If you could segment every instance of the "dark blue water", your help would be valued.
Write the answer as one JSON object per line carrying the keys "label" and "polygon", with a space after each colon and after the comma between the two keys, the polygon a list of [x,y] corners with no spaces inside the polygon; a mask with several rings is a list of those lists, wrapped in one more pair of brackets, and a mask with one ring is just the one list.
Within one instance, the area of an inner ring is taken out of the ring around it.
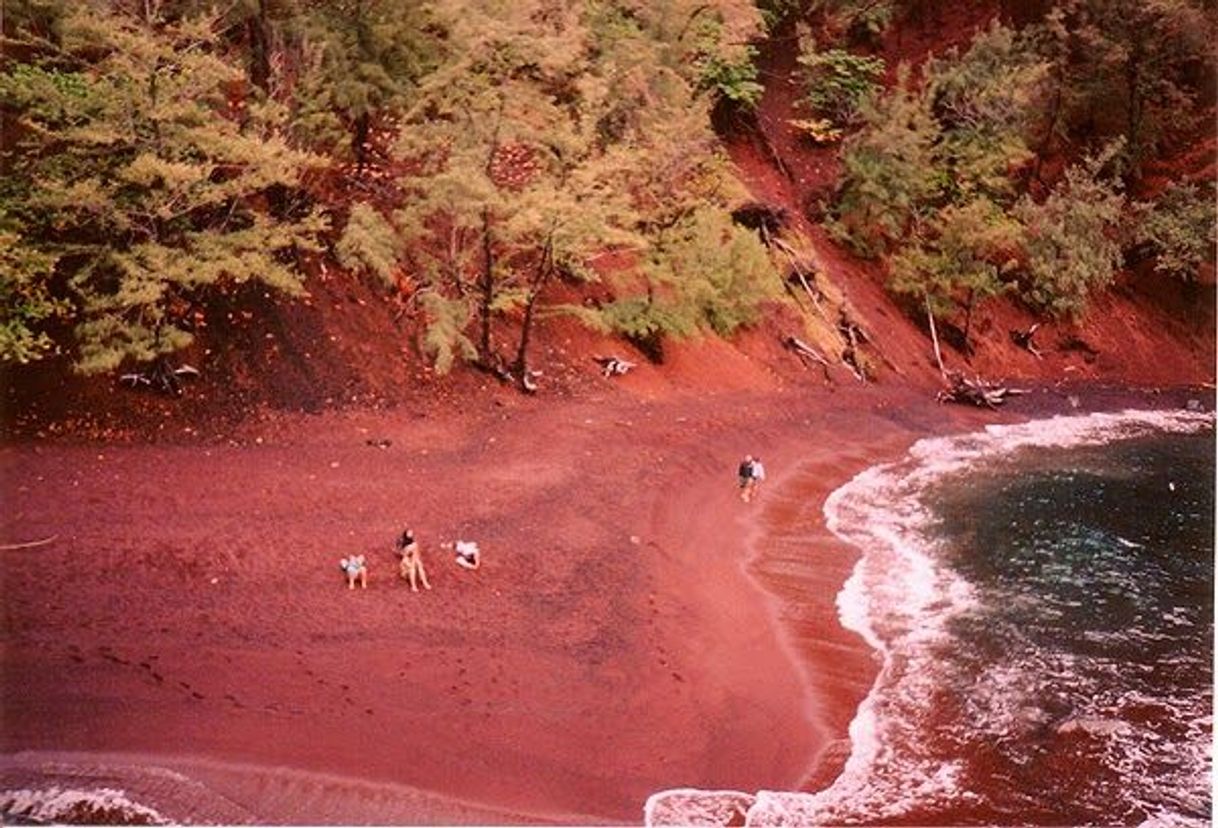
{"label": "dark blue water", "polygon": [[[987,793],[969,812],[979,820],[1117,824],[1209,820],[1212,717],[1214,585],[1214,444],[1212,434],[1143,437],[1099,446],[1028,449],[990,471],[974,471],[931,492],[936,531],[946,540],[942,560],[974,587],[974,604],[946,627],[960,647],[945,656],[944,693],[956,709],[955,721],[944,721],[945,736],[956,730],[965,761],[960,786]],[[991,738],[978,745],[977,731]]]}

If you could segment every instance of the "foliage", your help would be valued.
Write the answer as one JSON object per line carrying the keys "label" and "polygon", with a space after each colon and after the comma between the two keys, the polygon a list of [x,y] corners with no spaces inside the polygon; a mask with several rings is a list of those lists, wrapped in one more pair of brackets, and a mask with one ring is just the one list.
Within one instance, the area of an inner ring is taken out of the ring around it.
{"label": "foliage", "polygon": [[1065,5],[1064,24],[1068,32],[1065,53],[1058,56],[1069,64],[1059,75],[1072,105],[1065,115],[1068,130],[1075,135],[1086,131],[1100,138],[1123,138],[1123,155],[1130,173],[1137,174],[1143,161],[1152,156],[1172,130],[1195,126],[1188,116],[1201,100],[1212,99],[1215,76],[1214,54],[1210,46],[1218,33],[1213,4],[1188,0],[1079,0]]}
{"label": "foliage", "polygon": [[964,330],[967,339],[973,310],[979,303],[1002,294],[1008,289],[1004,277],[1016,267],[1014,253],[1019,241],[1019,226],[999,207],[984,197],[962,205],[952,205],[930,218],[913,241],[893,257],[890,287],[897,294],[914,296],[925,302],[936,317],[944,317],[958,309],[963,309],[966,315]]}
{"label": "foliage", "polygon": [[935,148],[940,138],[940,129],[931,112],[931,101],[926,92],[915,88],[904,65],[898,68],[896,85],[882,98],[864,101],[860,109],[863,128],[844,142],[842,153],[844,172],[831,226],[834,235],[848,241],[860,255],[875,256],[903,238],[909,225],[942,190],[942,180],[935,166]]}
{"label": "foliage", "polygon": [[962,56],[952,49],[942,58],[932,59],[927,70],[929,93],[934,101],[933,110],[944,135],[935,159],[945,173],[949,200],[968,200],[979,194],[1000,202],[1009,202],[1013,192],[1012,173],[1032,158],[1025,138],[1031,131],[1036,108],[1041,104],[1048,64],[1033,53],[1012,30],[996,23],[977,35]]}
{"label": "foliage", "polygon": [[767,33],[772,33],[784,23],[802,12],[805,0],[755,0],[754,4],[760,12],[764,29]]}
{"label": "foliage", "polygon": [[556,274],[587,278],[586,260],[605,245],[626,240],[623,195],[612,185],[621,160],[607,156],[600,124],[615,103],[610,86],[588,76],[586,32],[574,13],[555,14],[544,28],[535,25],[535,15],[553,7],[543,3],[512,5],[510,9],[470,0],[448,21],[453,59],[427,78],[420,88],[418,104],[408,113],[399,151],[419,162],[422,172],[411,181],[412,199],[394,218],[411,247],[424,280],[449,300],[468,303],[467,320],[477,320],[481,330],[473,353],[488,367],[500,361],[490,339],[490,316],[514,309],[524,311],[517,357],[526,349],[533,307],[542,288]]}
{"label": "foliage", "polygon": [[703,87],[715,90],[722,97],[747,109],[755,109],[765,88],[757,81],[756,50],[749,45],[742,56],[730,63],[712,55],[704,58],[702,62],[701,83]]}
{"label": "foliage", "polygon": [[880,39],[894,21],[897,13],[897,2],[893,0],[815,0],[812,7],[826,14],[834,27],[856,43],[878,44]]}
{"label": "foliage", "polygon": [[459,299],[449,299],[433,291],[421,294],[420,303],[427,320],[422,339],[422,350],[431,357],[437,374],[446,374],[451,370],[458,356],[464,360],[471,361],[477,357],[477,348],[465,333],[470,320],[471,308],[467,303]]}
{"label": "foliage", "polygon": [[1138,240],[1148,245],[1155,258],[1155,272],[1186,281],[1195,281],[1199,269],[1203,264],[1214,261],[1216,225],[1214,188],[1185,183],[1170,185],[1141,220],[1137,232]]}
{"label": "foliage", "polygon": [[701,329],[708,329],[721,336],[731,335],[737,328],[757,321],[760,304],[779,295],[777,276],[767,251],[755,234],[734,225],[723,211],[702,207],[667,231],[654,247],[647,265],[647,275],[653,291],[645,298],[631,297],[606,309],[611,327],[631,337],[641,339],[666,334],[687,335]]}
{"label": "foliage", "polygon": [[[287,146],[275,107],[237,107],[226,94],[242,75],[209,49],[215,39],[214,18],[139,19],[82,3],[60,20],[61,42],[43,45],[28,61],[10,63],[0,77],[0,105],[16,115],[21,140],[4,155],[9,178],[0,207],[13,242],[8,255],[22,262],[20,290],[7,289],[5,299],[51,296],[71,303],[79,352],[76,365],[83,373],[110,370],[128,358],[146,362],[190,343],[189,309],[209,289],[253,280],[292,294],[302,291],[295,253],[314,248],[325,221],[297,198],[301,173],[321,161]],[[7,306],[6,318],[23,314]]]}
{"label": "foliage", "polygon": [[[747,109],[755,108],[765,88],[759,83],[756,64],[757,52],[751,41],[760,35],[764,28],[763,16],[751,3],[717,2],[694,3],[689,0],[659,0],[640,16],[646,22],[645,29],[657,47],[679,61],[675,66],[698,91],[709,91],[718,97]],[[687,62],[696,74],[691,77],[679,62]]]}
{"label": "foliage", "polygon": [[329,0],[312,4],[303,18],[305,37],[305,69],[295,96],[297,110],[294,121],[297,131],[325,145],[335,145],[340,136],[349,135],[352,155],[361,166],[365,161],[372,118],[405,108],[419,80],[434,67],[436,44],[427,32],[432,19],[427,5],[386,0]]}
{"label": "foliage", "polygon": [[353,204],[341,238],[334,250],[341,264],[354,272],[368,271],[380,278],[383,283],[391,287],[396,284],[395,278],[400,268],[401,238],[395,227],[371,205],[365,202]]}
{"label": "foliage", "polygon": [[1108,287],[1123,259],[1119,233],[1125,200],[1120,182],[1104,169],[1121,150],[1119,141],[1104,152],[1068,169],[1064,177],[1044,201],[1038,204],[1026,195],[1016,206],[1014,214],[1023,226],[1023,248],[1027,261],[1028,282],[1023,295],[1031,304],[1056,316],[1081,316],[1090,293]]}
{"label": "foliage", "polygon": [[67,310],[65,304],[51,296],[48,285],[55,265],[55,257],[21,244],[18,234],[0,228],[0,336],[0,363],[10,362],[27,363],[39,359],[52,350],[54,345],[47,332],[38,330],[44,320],[61,315]]}
{"label": "foliage", "polygon": [[861,103],[876,92],[879,80],[885,71],[885,61],[881,58],[854,54],[838,48],[819,50],[814,39],[808,31],[800,33],[800,52],[797,59],[807,94],[807,102],[813,112],[829,119],[836,125],[843,126],[854,123]]}

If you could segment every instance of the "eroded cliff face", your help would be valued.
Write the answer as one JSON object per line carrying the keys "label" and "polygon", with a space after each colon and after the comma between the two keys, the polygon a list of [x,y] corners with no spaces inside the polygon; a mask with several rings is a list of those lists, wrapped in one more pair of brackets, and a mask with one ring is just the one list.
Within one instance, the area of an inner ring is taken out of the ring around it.
{"label": "eroded cliff face", "polygon": [[[788,234],[800,239],[808,281],[813,281],[821,300],[814,309],[831,330],[825,351],[849,347],[839,322],[849,318],[870,336],[862,350],[870,374],[880,382],[939,382],[939,373],[926,314],[916,303],[898,301],[885,285],[891,274],[886,262],[860,258],[828,236],[822,220],[842,180],[841,142],[813,143],[796,123],[809,117],[800,76],[798,36],[794,25],[778,30],[763,47],[760,64],[767,87],[754,116],[721,113],[718,125],[725,144],[760,210],[780,218]],[[967,349],[953,320],[941,320],[937,330],[946,367],[983,376],[1043,382],[1084,381],[1155,385],[1212,383],[1215,375],[1215,277],[1213,261],[1203,266],[1192,281],[1158,275],[1148,261],[1128,263],[1111,288],[1093,296],[1083,316],[1064,319],[1038,314],[1012,296],[989,301],[974,312]],[[905,62],[916,74],[930,57],[967,48],[973,36],[996,20],[1020,25],[1043,17],[1045,3],[967,4],[928,4],[922,16],[905,20],[873,48],[889,68],[889,83],[897,65]],[[1133,199],[1151,198],[1172,182],[1211,182],[1215,176],[1215,142],[1210,119],[1167,158],[1147,164],[1130,194]],[[1059,175],[1066,159],[1054,156],[1044,166]]]}

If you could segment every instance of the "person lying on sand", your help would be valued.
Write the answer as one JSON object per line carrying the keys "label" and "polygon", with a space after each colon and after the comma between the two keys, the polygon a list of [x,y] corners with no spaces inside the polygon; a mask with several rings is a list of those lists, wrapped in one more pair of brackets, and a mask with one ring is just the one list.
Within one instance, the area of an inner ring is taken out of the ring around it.
{"label": "person lying on sand", "polygon": [[412,529],[406,529],[396,543],[398,554],[401,558],[399,573],[401,577],[409,582],[412,590],[417,592],[419,582],[427,591],[431,589],[422,560],[420,548]]}
{"label": "person lying on sand", "polygon": [[364,555],[359,555],[340,559],[340,568],[345,573],[347,580],[349,589],[354,589],[357,580],[360,582],[361,588],[367,589],[367,567]]}
{"label": "person lying on sand", "polygon": [[456,564],[468,570],[477,570],[480,566],[480,550],[476,542],[464,541],[458,540],[455,545],[456,557]]}

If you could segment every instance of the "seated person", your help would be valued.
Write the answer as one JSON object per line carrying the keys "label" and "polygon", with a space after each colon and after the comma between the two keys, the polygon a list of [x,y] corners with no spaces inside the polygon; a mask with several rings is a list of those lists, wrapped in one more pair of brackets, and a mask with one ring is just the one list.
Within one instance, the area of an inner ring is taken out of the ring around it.
{"label": "seated person", "polygon": [[426,589],[431,589],[422,560],[420,548],[412,529],[406,529],[396,542],[397,552],[401,559],[399,573],[401,577],[409,582],[412,590],[417,592],[419,583]]}
{"label": "seated person", "polygon": [[455,545],[456,557],[456,563],[462,567],[471,570],[475,570],[479,568],[480,564],[480,551],[476,542],[458,540]]}
{"label": "seated person", "polygon": [[345,574],[348,582],[348,588],[354,590],[357,579],[360,582],[361,588],[367,589],[367,566],[363,555],[359,555],[340,559],[340,567]]}

